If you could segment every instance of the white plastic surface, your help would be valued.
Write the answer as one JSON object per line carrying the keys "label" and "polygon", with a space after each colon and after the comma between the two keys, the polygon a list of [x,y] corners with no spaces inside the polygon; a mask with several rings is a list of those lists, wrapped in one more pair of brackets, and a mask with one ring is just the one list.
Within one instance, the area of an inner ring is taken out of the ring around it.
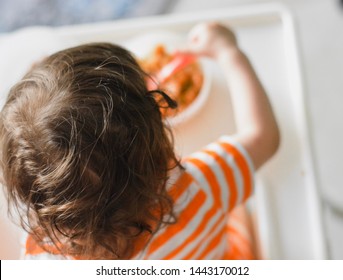
{"label": "white plastic surface", "polygon": [[[188,15],[180,15],[160,17],[51,29],[51,32],[59,47],[94,41],[108,41],[121,44],[141,34],[149,32],[176,32],[185,37],[188,31],[194,24],[207,20],[218,20],[233,27],[237,34],[241,46],[250,58],[269,95],[281,129],[282,141],[280,149],[271,161],[266,164],[258,174],[258,182],[253,203],[257,221],[257,232],[260,244],[262,257],[269,259],[326,259],[326,253],[322,231],[321,208],[319,202],[316,182],[307,130],[303,87],[293,23],[291,16],[283,6],[275,5],[259,5]],[[175,127],[177,150],[184,155],[196,150],[225,133],[231,134],[235,131],[229,92],[220,70],[213,62],[210,66],[213,77],[211,83],[211,93],[206,103],[195,117]],[[1,57],[0,74],[0,99],[4,97],[9,84],[13,82],[27,65],[14,57],[6,58],[13,53],[9,47],[6,55],[2,46],[10,43],[11,38],[0,38],[0,53]],[[0,243],[0,258],[6,258],[18,255],[16,243],[10,246]],[[1,235],[10,233],[9,222],[1,222]],[[4,205],[1,205],[0,221],[4,220]],[[22,46],[23,55],[27,59],[30,53]],[[5,71],[10,66],[13,72]],[[42,36],[43,44],[47,43]],[[5,240],[0,237],[0,242]]]}

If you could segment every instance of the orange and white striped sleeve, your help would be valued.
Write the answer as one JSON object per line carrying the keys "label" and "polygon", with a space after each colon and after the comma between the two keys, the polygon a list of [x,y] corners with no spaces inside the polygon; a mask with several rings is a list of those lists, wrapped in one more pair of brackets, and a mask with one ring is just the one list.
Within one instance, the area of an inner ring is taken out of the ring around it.
{"label": "orange and white striped sleeve", "polygon": [[245,201],[252,195],[254,186],[254,169],[252,161],[248,153],[241,144],[229,136],[223,136],[213,143],[205,147],[200,151],[193,154],[185,160],[184,164],[188,173],[190,172],[200,187],[205,185],[205,189],[212,191],[210,195],[219,196],[224,210],[228,212],[237,205]]}
{"label": "orange and white striped sleeve", "polygon": [[64,260],[68,258],[66,257],[61,255],[51,246],[47,246],[47,249],[50,249],[49,252],[40,247],[31,235],[28,234],[26,237],[25,247],[25,251],[23,256],[22,258],[26,260]]}
{"label": "orange and white striped sleeve", "polygon": [[224,136],[217,141],[184,159],[182,163],[185,169],[171,185],[170,193],[175,202],[174,211],[177,216],[177,222],[162,229],[154,236],[144,252],[136,258],[153,259],[221,259],[226,254],[228,246],[226,233],[229,211],[249,197],[253,191],[253,167],[250,157],[243,147],[230,137]]}

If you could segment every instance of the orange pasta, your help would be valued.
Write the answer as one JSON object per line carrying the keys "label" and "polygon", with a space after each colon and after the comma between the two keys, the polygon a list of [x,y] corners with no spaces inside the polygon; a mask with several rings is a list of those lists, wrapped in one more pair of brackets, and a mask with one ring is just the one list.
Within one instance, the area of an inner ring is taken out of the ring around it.
{"label": "orange pasta", "polygon": [[[191,63],[184,68],[178,71],[173,75],[164,81],[159,83],[158,86],[161,90],[165,91],[170,97],[177,101],[178,105],[177,112],[181,112],[191,104],[198,95],[201,89],[203,82],[203,74],[200,65],[196,62]],[[150,55],[146,58],[140,61],[140,64],[144,71],[153,77],[168,63],[173,59],[172,55],[168,53],[163,45],[157,45]],[[169,117],[175,114],[172,110],[162,108],[163,117]]]}

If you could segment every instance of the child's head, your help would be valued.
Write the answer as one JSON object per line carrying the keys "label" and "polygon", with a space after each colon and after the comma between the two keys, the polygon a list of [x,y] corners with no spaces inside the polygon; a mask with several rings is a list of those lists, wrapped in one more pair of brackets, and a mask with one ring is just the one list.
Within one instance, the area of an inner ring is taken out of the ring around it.
{"label": "child's head", "polygon": [[171,100],[161,92],[148,92],[145,83],[145,75],[131,55],[125,50],[112,44],[98,43],[84,45],[59,52],[47,58],[37,65],[17,84],[11,89],[6,103],[1,113],[0,124],[0,140],[2,179],[9,196],[9,201],[26,211],[23,219],[28,230],[41,242],[46,238],[58,245],[62,253],[104,258],[129,257],[131,244],[140,233],[152,231],[172,216],[172,202],[165,189],[168,171],[172,165],[178,164],[175,157],[171,140],[165,127],[154,95],[159,94],[171,104]]}

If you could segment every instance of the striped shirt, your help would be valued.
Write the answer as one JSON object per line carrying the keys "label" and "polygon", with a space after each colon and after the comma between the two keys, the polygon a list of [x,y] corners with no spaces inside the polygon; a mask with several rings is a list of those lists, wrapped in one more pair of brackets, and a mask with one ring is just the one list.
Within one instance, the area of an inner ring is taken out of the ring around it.
{"label": "striped shirt", "polygon": [[[228,242],[228,218],[232,209],[249,198],[253,191],[253,166],[250,157],[241,145],[228,136],[223,136],[217,141],[207,146],[202,150],[191,155],[182,161],[185,170],[176,172],[171,177],[168,183],[168,190],[175,202],[174,211],[177,217],[177,223],[165,227],[159,230],[145,247],[135,255],[133,259],[230,259],[230,246],[235,245]],[[28,238],[26,244],[26,258],[32,259],[61,258],[60,256],[47,253],[36,246],[32,238]]]}

